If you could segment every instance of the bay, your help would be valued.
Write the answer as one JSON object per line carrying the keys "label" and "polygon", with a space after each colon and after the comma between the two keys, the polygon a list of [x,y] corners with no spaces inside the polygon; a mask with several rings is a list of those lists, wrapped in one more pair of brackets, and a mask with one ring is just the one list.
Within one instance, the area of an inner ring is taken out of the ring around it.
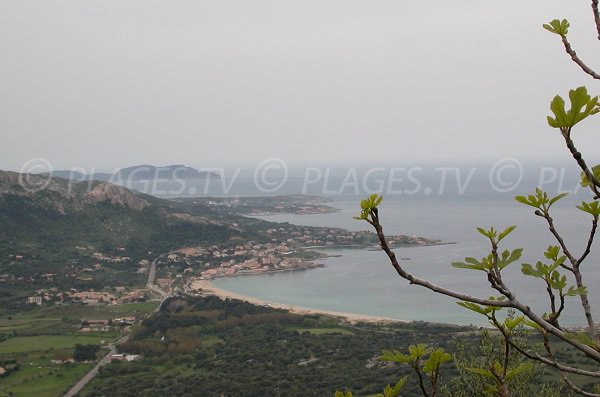
{"label": "bay", "polygon": [[[518,203],[506,195],[472,194],[467,196],[445,195],[427,198],[412,198],[393,196],[386,198],[380,209],[384,230],[389,234],[398,233],[428,237],[456,244],[422,247],[399,248],[395,250],[397,258],[411,258],[401,263],[410,272],[447,288],[485,298],[499,295],[489,285],[483,272],[452,268],[451,263],[469,256],[481,258],[489,253],[489,242],[475,230],[475,226],[503,228],[517,224],[517,229],[504,241],[502,249],[525,248],[523,258],[503,272],[506,283],[518,297],[540,313],[550,310],[545,285],[541,280],[523,276],[519,268],[522,262],[534,263],[543,259],[543,253],[548,245],[556,245],[543,219],[534,215],[532,208]],[[222,289],[272,302],[313,309],[372,315],[398,319],[460,324],[488,325],[484,318],[457,305],[453,299],[436,294],[421,287],[411,285],[397,275],[383,252],[357,249],[330,249],[322,251],[335,257],[327,258],[320,261],[325,267],[306,271],[216,279],[213,284]],[[332,205],[341,210],[337,213],[313,215],[298,215],[286,214],[261,217],[267,220],[313,226],[340,227],[352,230],[368,230],[370,225],[351,218],[359,212],[358,195],[332,196]],[[553,207],[553,216],[558,228],[573,251],[578,254],[584,249],[591,222],[588,216],[573,207],[581,197],[574,196],[563,200]],[[600,304],[600,274],[597,269],[600,256],[594,248],[584,266],[585,282],[588,287],[593,308]],[[562,318],[562,325],[585,325],[585,320],[578,297],[569,297]],[[569,284],[575,283],[570,276]]]}

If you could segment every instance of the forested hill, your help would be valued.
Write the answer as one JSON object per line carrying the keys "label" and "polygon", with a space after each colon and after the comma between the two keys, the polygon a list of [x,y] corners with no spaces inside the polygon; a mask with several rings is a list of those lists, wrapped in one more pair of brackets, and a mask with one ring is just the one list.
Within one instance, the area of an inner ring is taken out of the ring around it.
{"label": "forested hill", "polygon": [[251,235],[238,225],[250,222],[259,222],[228,215],[218,214],[205,206],[184,204],[161,199],[130,190],[107,182],[90,181],[76,182],[61,178],[0,171],[0,253],[41,252],[49,253],[78,246],[93,247],[106,253],[120,247],[126,248],[129,255],[142,254],[149,250],[163,252],[183,246],[224,241],[236,237],[249,238],[258,236]]}

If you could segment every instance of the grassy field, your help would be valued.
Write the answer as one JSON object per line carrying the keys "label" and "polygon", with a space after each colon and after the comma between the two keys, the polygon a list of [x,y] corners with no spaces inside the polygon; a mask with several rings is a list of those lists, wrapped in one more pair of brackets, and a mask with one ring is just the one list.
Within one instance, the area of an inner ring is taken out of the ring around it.
{"label": "grassy field", "polygon": [[124,305],[88,306],[75,305],[55,306],[42,306],[26,313],[0,318],[0,333],[8,338],[0,343],[0,362],[11,359],[17,360],[20,368],[7,376],[0,379],[0,397],[12,396],[19,397],[51,397],[62,396],[67,389],[84,375],[91,368],[92,364],[52,364],[51,359],[73,356],[73,349],[76,344],[105,344],[116,340],[122,335],[117,328],[111,332],[91,333],[82,333],[78,331],[80,319],[90,319],[115,318],[134,315],[139,318],[151,312],[156,306],[158,302],[142,302]]}
{"label": "grassy field", "polygon": [[329,328],[312,328],[294,327],[288,329],[293,330],[302,333],[307,332],[314,335],[333,334],[350,335],[352,336],[356,334],[347,329],[339,327]]}
{"label": "grassy field", "polygon": [[41,307],[33,311],[18,315],[8,317],[0,318],[0,334],[5,334],[14,333],[20,336],[26,335],[53,334],[58,334],[69,333],[78,328],[79,323],[82,318],[115,318],[134,315],[143,315],[150,312],[157,306],[158,302],[142,302],[122,305],[109,305],[91,306],[73,305]]}
{"label": "grassy field", "polygon": [[108,333],[105,335],[96,335],[92,336],[84,335],[45,335],[35,336],[17,337],[11,338],[6,341],[0,343],[0,355],[16,353],[44,351],[55,350],[74,347],[77,344],[99,344],[115,339],[115,333]]}
{"label": "grassy field", "polygon": [[51,364],[49,359],[40,358],[44,356],[30,355],[31,362],[22,363],[20,369],[6,378],[0,379],[0,397],[8,396],[10,391],[14,397],[28,397],[32,396],[41,397],[51,397],[62,396],[67,389],[81,378],[86,373],[90,370],[93,364]]}

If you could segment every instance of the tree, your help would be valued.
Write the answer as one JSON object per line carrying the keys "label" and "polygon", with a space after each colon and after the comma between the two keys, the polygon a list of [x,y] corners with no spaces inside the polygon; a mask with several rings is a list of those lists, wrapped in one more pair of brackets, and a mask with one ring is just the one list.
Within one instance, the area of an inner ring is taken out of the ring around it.
{"label": "tree", "polygon": [[74,359],[79,362],[84,361],[92,361],[96,360],[100,347],[99,345],[90,345],[76,344],[74,351]]}
{"label": "tree", "polygon": [[[573,138],[573,130],[576,125],[600,111],[598,97],[589,95],[586,87],[580,87],[569,91],[569,108],[561,96],[554,97],[550,105],[551,114],[546,118],[550,127],[558,130],[567,149],[581,170],[581,185],[591,191],[591,200],[582,202],[577,208],[591,216],[591,227],[585,234],[586,243],[583,252],[577,254],[567,245],[551,215],[551,207],[566,195],[566,192],[553,197],[539,189],[527,196],[516,196],[517,201],[534,209],[533,213],[544,221],[549,231],[552,242],[544,254],[544,258],[534,264],[521,264],[522,276],[537,278],[547,292],[550,311],[546,313],[538,313],[532,310],[528,304],[518,299],[503,276],[503,270],[519,260],[523,250],[519,248],[511,250],[500,248],[502,241],[514,230],[515,225],[503,230],[476,228],[490,244],[490,252],[486,257],[479,259],[468,257],[462,262],[451,263],[457,268],[483,272],[484,280],[499,294],[488,298],[474,296],[445,288],[413,275],[404,268],[388,245],[378,209],[384,197],[373,195],[361,201],[361,212],[357,219],[367,221],[375,230],[382,248],[398,275],[410,283],[458,300],[460,305],[485,317],[500,332],[504,347],[504,358],[489,364],[489,368],[473,368],[471,372],[492,380],[494,385],[489,394],[500,396],[511,396],[509,385],[510,379],[529,370],[532,363],[539,363],[557,371],[564,383],[575,393],[586,396],[600,396],[600,390],[585,390],[571,379],[573,375],[599,381],[600,371],[563,363],[556,353],[556,343],[563,343],[598,367],[600,363],[600,338],[595,325],[582,270],[594,242],[600,214],[600,165],[590,168],[576,147]],[[547,30],[559,36],[566,52],[583,71],[594,79],[600,79],[600,75],[593,70],[579,58],[568,39],[569,21],[556,19],[542,26]],[[581,332],[571,332],[560,325],[566,299],[578,299],[587,321],[587,328]],[[539,333],[543,342],[543,353],[537,352],[529,345],[517,342],[516,331],[524,325]],[[591,5],[599,41],[600,37],[600,16],[598,0],[592,0]],[[511,367],[509,357],[516,352],[529,361]],[[507,309],[514,310],[515,314],[500,320],[497,314]],[[435,395],[435,389],[430,393],[423,391],[424,396]]]}

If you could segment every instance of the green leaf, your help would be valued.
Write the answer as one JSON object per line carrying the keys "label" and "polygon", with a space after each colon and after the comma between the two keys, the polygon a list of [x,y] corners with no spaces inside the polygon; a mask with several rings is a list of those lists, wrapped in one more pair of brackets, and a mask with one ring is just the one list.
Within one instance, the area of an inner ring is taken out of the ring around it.
{"label": "green leaf", "polygon": [[510,264],[516,261],[521,257],[523,249],[519,248],[520,249],[516,249],[511,252],[507,250],[503,251],[501,255],[498,259],[498,268],[502,270],[503,269]]}
{"label": "green leaf", "polygon": [[556,271],[552,271],[549,278],[547,278],[548,283],[551,287],[552,288],[558,290],[562,290],[566,287],[567,283],[567,281],[566,276],[562,275],[560,275],[560,273]]}
{"label": "green leaf", "polygon": [[485,259],[481,262],[476,260],[476,259],[471,257],[467,257],[466,259],[465,257],[465,262],[455,262],[451,263],[452,266],[456,268],[460,268],[485,271],[489,269],[489,267],[486,260]]}
{"label": "green leaf", "polygon": [[598,351],[600,351],[600,347],[597,342],[591,339],[584,331],[577,333],[565,333],[564,336],[569,339],[572,340],[579,342],[592,348]]}
{"label": "green leaf", "polygon": [[582,201],[581,205],[576,207],[582,211],[591,214],[596,220],[600,215],[600,203],[597,201],[588,202]]}
{"label": "green leaf", "polygon": [[547,193],[536,187],[535,195],[521,196],[515,196],[515,200],[523,204],[534,207],[540,209],[547,208],[549,207],[545,207],[550,201],[548,197]]}
{"label": "green leaf", "polygon": [[410,345],[408,351],[409,349],[409,354],[404,354],[398,350],[383,350],[382,353],[383,353],[379,358],[384,361],[395,362],[406,364],[413,366],[423,357],[430,353],[433,350],[425,344],[418,344],[416,345]]}
{"label": "green leaf", "polygon": [[578,288],[576,288],[573,286],[571,286],[567,291],[565,294],[565,296],[574,296],[583,295],[588,293],[587,288],[586,286],[582,286]]}
{"label": "green leaf", "polygon": [[568,195],[568,192],[564,192],[556,196],[551,199],[550,199],[548,208],[549,207],[556,202],[561,199]]}
{"label": "green leaf", "polygon": [[365,220],[369,221],[369,217],[374,209],[376,209],[379,204],[381,204],[383,197],[376,194],[371,194],[368,198],[360,200],[361,213],[357,216],[352,217],[358,220]]}
{"label": "green leaf", "polygon": [[565,111],[565,102],[563,98],[557,95],[552,100],[550,107],[554,117],[549,116],[548,121],[549,125],[554,128],[568,128],[572,127],[589,116],[598,113],[598,97],[591,97],[588,93],[586,87],[583,86],[569,91],[569,97],[571,104],[571,108]]}
{"label": "green leaf", "polygon": [[[580,183],[582,187],[586,187],[590,186],[590,183],[587,176],[584,171],[581,174],[581,181]],[[592,167],[591,171],[594,178],[599,179],[600,179],[600,165],[595,165],[597,166]]]}
{"label": "green leaf", "polygon": [[499,234],[497,242],[499,242],[503,239],[509,234],[516,228],[516,225],[512,225]]}
{"label": "green leaf", "polygon": [[369,200],[365,199],[363,199],[362,201],[361,199],[360,205],[362,210],[368,210],[369,208],[370,203]]}
{"label": "green leaf", "polygon": [[564,36],[568,34],[568,30],[570,26],[569,22],[565,19],[561,21],[557,19],[554,19],[547,24],[543,24],[543,28],[551,32],[552,33],[562,36]]}
{"label": "green leaf", "polygon": [[566,256],[562,256],[558,258],[557,258],[551,266],[549,266],[548,271],[548,272],[552,272],[564,263],[566,259]]}
{"label": "green leaf", "polygon": [[563,98],[558,95],[556,95],[551,102],[550,108],[555,117],[552,119],[549,115],[548,120],[551,127],[556,128],[567,126],[567,115],[565,109],[565,102]]}
{"label": "green leaf", "polygon": [[382,396],[385,397],[396,397],[400,396],[400,393],[407,380],[407,378],[406,377],[402,377],[396,384],[393,388],[389,385],[387,385]]}
{"label": "green leaf", "polygon": [[479,368],[465,368],[467,371],[486,377],[490,378],[495,379],[494,375],[493,374],[490,370]]}
{"label": "green leaf", "polygon": [[506,380],[510,380],[515,377],[521,374],[532,372],[534,367],[533,363],[529,362],[522,362],[516,367],[506,372]]}
{"label": "green leaf", "polygon": [[515,200],[523,204],[535,207],[537,208],[537,205],[531,202],[526,196],[521,196],[521,195],[515,197]]}
{"label": "green leaf", "polygon": [[477,313],[487,316],[487,315],[492,312],[497,308],[487,306],[483,306],[470,302],[466,302],[463,301],[459,302],[455,302],[459,305]]}
{"label": "green leaf", "polygon": [[379,196],[375,201],[374,206],[375,207],[379,206],[379,203],[380,205],[383,199],[383,196]]}
{"label": "green leaf", "polygon": [[411,356],[412,357],[416,359],[422,357],[428,353],[429,353],[430,349],[426,344],[419,344],[415,345],[410,345],[409,348],[409,352]]}
{"label": "green leaf", "polygon": [[451,360],[452,356],[444,351],[442,348],[438,348],[430,353],[429,357],[425,361],[423,365],[423,371],[427,373],[432,373],[438,370],[441,364]]}
{"label": "green leaf", "polygon": [[523,324],[527,325],[528,327],[533,328],[541,332],[544,331],[542,327],[538,324],[531,320],[527,319],[526,318],[523,322]]}
{"label": "green leaf", "polygon": [[383,354],[379,358],[384,361],[403,363],[409,364],[413,362],[415,360],[410,355],[406,355],[401,353],[401,352],[396,350],[394,351],[387,350],[383,350]]}
{"label": "green leaf", "polygon": [[504,320],[504,325],[506,329],[511,330],[512,330],[525,321],[525,317],[523,316],[519,316],[514,318],[508,317]]}
{"label": "green leaf", "polygon": [[523,263],[525,264],[522,264],[521,270],[524,275],[532,276],[538,278],[543,278],[545,273],[537,269],[534,269],[532,265],[527,263]]}
{"label": "green leaf", "polygon": [[560,251],[560,248],[557,246],[549,246],[544,254],[544,255],[547,259],[551,259],[555,260],[558,256]]}
{"label": "green leaf", "polygon": [[590,115],[598,113],[598,96],[592,98],[589,94],[586,87],[582,86],[574,90],[569,90],[569,95],[571,103],[571,110],[567,113],[570,119],[569,120],[571,126],[575,125]]}
{"label": "green leaf", "polygon": [[489,231],[484,229],[480,227],[476,227],[477,231],[481,234],[486,237],[491,238],[495,237],[495,232],[493,228],[492,227]]}

